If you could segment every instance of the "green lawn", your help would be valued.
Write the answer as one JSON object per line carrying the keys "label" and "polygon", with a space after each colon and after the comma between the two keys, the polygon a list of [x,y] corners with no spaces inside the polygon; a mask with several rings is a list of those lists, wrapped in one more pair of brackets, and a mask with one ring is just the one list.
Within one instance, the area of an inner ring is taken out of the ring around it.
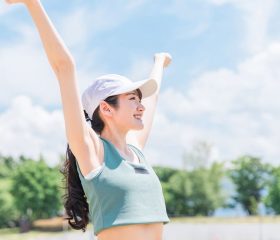
{"label": "green lawn", "polygon": [[36,237],[45,237],[58,236],[63,234],[63,232],[57,233],[57,232],[55,233],[34,231],[31,231],[27,233],[18,233],[18,229],[14,229],[12,230],[8,230],[10,231],[4,230],[5,231],[0,230],[0,239],[11,240],[18,240],[20,237],[20,240],[25,240],[36,239]]}
{"label": "green lawn", "polygon": [[230,223],[228,224],[235,223],[257,223],[261,222],[266,223],[280,223],[280,216],[248,216],[244,217],[188,217],[176,218],[172,218],[171,222],[176,222],[195,223],[204,223],[208,224],[215,223]]}
{"label": "green lawn", "polygon": [[[199,224],[203,223],[207,224],[222,223],[234,224],[236,223],[240,224],[245,223],[280,223],[280,216],[266,216],[262,217],[258,216],[254,216],[252,217],[226,217],[228,218],[222,217],[191,217],[175,218],[171,218],[171,223],[181,222],[186,223]],[[21,234],[19,233],[17,228],[12,228],[14,229],[0,229],[0,239],[11,240],[18,240],[20,236],[20,240],[25,240],[36,239],[36,237],[40,236],[40,238],[46,237],[46,239],[53,236],[53,237],[57,236],[58,237],[65,233],[66,232],[47,232],[35,231],[33,230],[27,233]],[[88,229],[92,228],[91,224],[89,224]],[[74,230],[69,230],[75,232],[77,232]]]}
{"label": "green lawn", "polygon": [[[58,237],[63,235],[67,231],[55,232],[48,232],[38,231],[32,230],[27,233],[19,233],[19,229],[17,228],[8,228],[4,229],[0,229],[0,239],[11,240],[18,240],[20,237],[20,240],[32,240],[36,239],[36,237],[44,238],[48,239],[48,237]],[[92,228],[91,224],[89,224],[87,228],[88,230]],[[76,230],[66,230],[72,232],[70,231],[76,232]]]}

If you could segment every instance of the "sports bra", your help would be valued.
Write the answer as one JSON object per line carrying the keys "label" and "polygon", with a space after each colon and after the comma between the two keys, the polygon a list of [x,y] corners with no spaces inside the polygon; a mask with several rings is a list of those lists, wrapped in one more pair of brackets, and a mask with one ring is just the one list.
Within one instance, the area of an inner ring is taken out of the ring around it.
{"label": "sports bra", "polygon": [[151,166],[146,160],[140,149],[132,145],[128,144],[131,149],[135,152],[141,163],[136,164],[126,160],[121,156],[113,144],[99,135],[104,147],[104,163],[98,170],[94,176],[90,176],[87,180],[82,174],[76,160],[78,173],[89,205],[89,217],[92,222],[95,236],[104,229],[116,226],[132,224],[137,224],[161,222],[164,224],[171,222],[166,211],[166,207],[161,184],[158,177]]}

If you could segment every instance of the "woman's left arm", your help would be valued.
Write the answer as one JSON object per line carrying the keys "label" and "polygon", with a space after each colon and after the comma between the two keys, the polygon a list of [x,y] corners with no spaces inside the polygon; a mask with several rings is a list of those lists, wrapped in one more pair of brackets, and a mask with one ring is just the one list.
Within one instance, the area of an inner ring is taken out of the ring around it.
{"label": "woman's left arm", "polygon": [[141,130],[135,131],[137,130],[133,130],[128,133],[127,141],[132,144],[135,145],[142,150],[144,147],[148,138],[152,125],[156,108],[159,93],[162,79],[163,71],[163,69],[169,65],[172,59],[171,55],[168,53],[156,53],[154,57],[154,63],[150,77],[151,78],[156,80],[158,85],[157,91],[152,95],[142,100],[142,104],[144,105],[145,109],[142,120],[145,127]]}

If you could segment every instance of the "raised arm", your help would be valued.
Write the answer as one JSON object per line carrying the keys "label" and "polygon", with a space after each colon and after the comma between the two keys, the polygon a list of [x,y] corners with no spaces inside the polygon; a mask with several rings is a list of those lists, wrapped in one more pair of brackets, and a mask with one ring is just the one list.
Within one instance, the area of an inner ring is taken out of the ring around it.
{"label": "raised arm", "polygon": [[[89,129],[84,116],[82,104],[76,79],[76,72],[75,63],[72,56],[60,37],[39,0],[5,0],[9,3],[23,3],[27,8],[36,26],[38,31],[49,62],[58,80],[60,89],[63,109],[67,139],[70,147],[76,158],[84,159],[95,158],[96,156],[96,149],[99,150],[99,141],[98,137],[95,133],[91,133],[91,138],[90,136]],[[86,169],[92,168],[92,162],[83,160],[83,162],[79,162],[83,172],[87,172]],[[92,137],[95,137],[94,141],[92,141]]]}
{"label": "raised arm", "polygon": [[145,106],[145,110],[143,116],[143,120],[144,128],[141,130],[134,130],[129,132],[127,136],[127,142],[136,145],[141,149],[143,149],[147,141],[153,123],[154,115],[156,108],[158,97],[160,89],[162,78],[163,73],[163,69],[169,65],[172,59],[170,54],[166,53],[157,53],[154,57],[154,63],[150,77],[156,80],[158,85],[158,89],[157,90],[154,94],[149,97],[145,98],[142,100],[142,104]]}

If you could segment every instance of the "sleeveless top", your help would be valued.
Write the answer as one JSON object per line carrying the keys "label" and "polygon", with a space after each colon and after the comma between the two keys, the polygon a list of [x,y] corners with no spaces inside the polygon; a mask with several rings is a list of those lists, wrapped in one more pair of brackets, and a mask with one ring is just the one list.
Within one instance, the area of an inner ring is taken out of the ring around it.
{"label": "sleeveless top", "polygon": [[102,230],[115,226],[134,224],[139,224],[161,222],[165,224],[170,221],[166,211],[166,207],[161,184],[158,177],[149,163],[146,161],[144,156],[140,150],[134,146],[129,144],[128,145],[136,154],[140,160],[140,164],[135,164],[123,158],[111,142],[101,137],[104,148],[104,163],[100,171],[90,179],[86,179],[82,174],[77,161],[76,162],[78,172],[89,206],[89,217],[92,222],[95,236]]}

